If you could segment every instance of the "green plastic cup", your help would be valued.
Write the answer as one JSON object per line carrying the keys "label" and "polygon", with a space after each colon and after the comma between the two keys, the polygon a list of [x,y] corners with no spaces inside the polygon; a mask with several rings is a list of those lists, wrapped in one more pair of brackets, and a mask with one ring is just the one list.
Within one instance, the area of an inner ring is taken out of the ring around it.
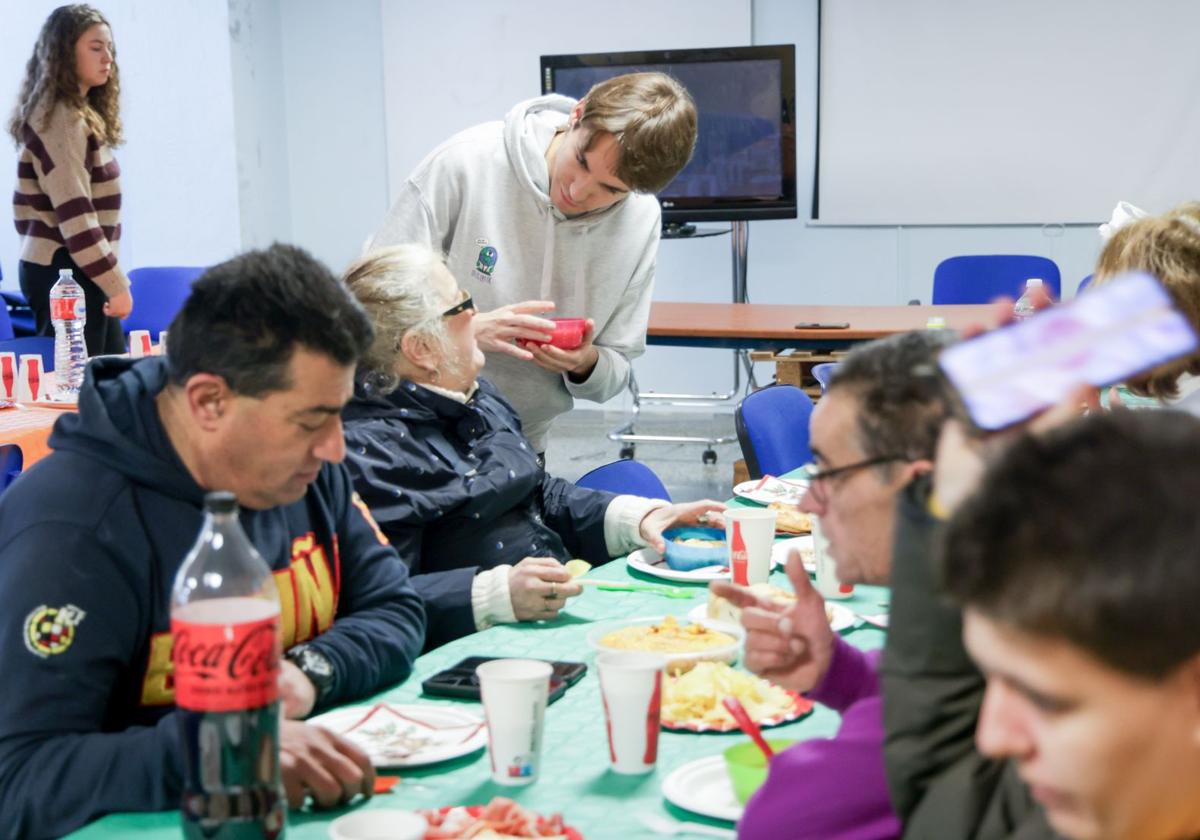
{"label": "green plastic cup", "polygon": [[[744,806],[753,794],[763,783],[766,779],[768,771],[766,757],[753,741],[747,741],[728,748],[724,753],[726,765],[736,798]],[[767,739],[767,742],[777,754],[796,743],[796,739]]]}

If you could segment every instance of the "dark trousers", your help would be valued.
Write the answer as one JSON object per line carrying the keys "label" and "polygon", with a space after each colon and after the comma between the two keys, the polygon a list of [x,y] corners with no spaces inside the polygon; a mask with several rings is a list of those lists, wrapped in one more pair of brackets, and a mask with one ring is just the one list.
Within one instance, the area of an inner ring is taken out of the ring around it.
{"label": "dark trousers", "polygon": [[18,278],[21,290],[27,299],[36,319],[36,335],[54,337],[54,328],[50,318],[49,299],[51,287],[57,282],[60,269],[70,269],[84,292],[87,315],[85,327],[85,339],[89,356],[126,353],[126,343],[119,319],[106,316],[103,309],[108,297],[94,282],[83,273],[70,257],[66,248],[60,248],[55,253],[50,267],[24,261],[19,262]]}

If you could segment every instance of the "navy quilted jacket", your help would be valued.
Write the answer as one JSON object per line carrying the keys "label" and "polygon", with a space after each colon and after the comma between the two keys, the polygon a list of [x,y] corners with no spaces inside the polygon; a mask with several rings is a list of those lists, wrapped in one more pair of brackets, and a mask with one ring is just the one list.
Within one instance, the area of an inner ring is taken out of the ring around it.
{"label": "navy quilted jacket", "polygon": [[489,382],[481,379],[476,393],[465,405],[407,381],[388,396],[371,395],[361,384],[343,414],[349,467],[356,489],[411,571],[413,584],[425,599],[428,616],[427,649],[475,631],[470,595],[472,580],[480,570],[517,562],[526,557],[584,558],[595,565],[609,560],[603,529],[604,513],[614,494],[582,488],[544,473],[512,407]]}

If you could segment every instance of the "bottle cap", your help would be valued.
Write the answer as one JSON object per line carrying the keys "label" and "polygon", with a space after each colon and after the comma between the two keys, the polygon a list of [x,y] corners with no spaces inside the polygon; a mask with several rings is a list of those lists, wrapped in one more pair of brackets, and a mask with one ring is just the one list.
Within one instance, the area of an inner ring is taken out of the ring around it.
{"label": "bottle cap", "polygon": [[224,514],[237,512],[237,502],[236,497],[232,492],[226,491],[214,491],[206,494],[204,504],[206,512],[215,514],[220,513]]}
{"label": "bottle cap", "polygon": [[926,330],[936,330],[945,329],[947,325],[944,317],[940,316],[933,316],[928,319],[926,326]]}
{"label": "bottle cap", "polygon": [[59,276],[58,274],[60,280],[66,278],[73,279],[73,271],[68,268],[63,268],[59,270]]}
{"label": "bottle cap", "polygon": [[1043,280],[1040,278],[1029,278],[1026,282],[1026,288],[1039,287],[1043,285]]}

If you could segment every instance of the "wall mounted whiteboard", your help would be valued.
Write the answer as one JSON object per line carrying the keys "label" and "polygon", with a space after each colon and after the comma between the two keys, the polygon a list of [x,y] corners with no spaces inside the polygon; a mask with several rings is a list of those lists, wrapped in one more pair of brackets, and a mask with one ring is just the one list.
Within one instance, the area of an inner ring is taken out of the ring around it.
{"label": "wall mounted whiteboard", "polygon": [[1200,50],[1196,49],[1200,4],[1189,0],[1008,0],[988,3],[957,0],[825,0],[821,3],[818,182],[818,218],[824,223],[917,224],[1093,223],[1106,219],[1117,200],[1127,200],[1152,211],[1162,211],[1182,201],[1200,197]]}

